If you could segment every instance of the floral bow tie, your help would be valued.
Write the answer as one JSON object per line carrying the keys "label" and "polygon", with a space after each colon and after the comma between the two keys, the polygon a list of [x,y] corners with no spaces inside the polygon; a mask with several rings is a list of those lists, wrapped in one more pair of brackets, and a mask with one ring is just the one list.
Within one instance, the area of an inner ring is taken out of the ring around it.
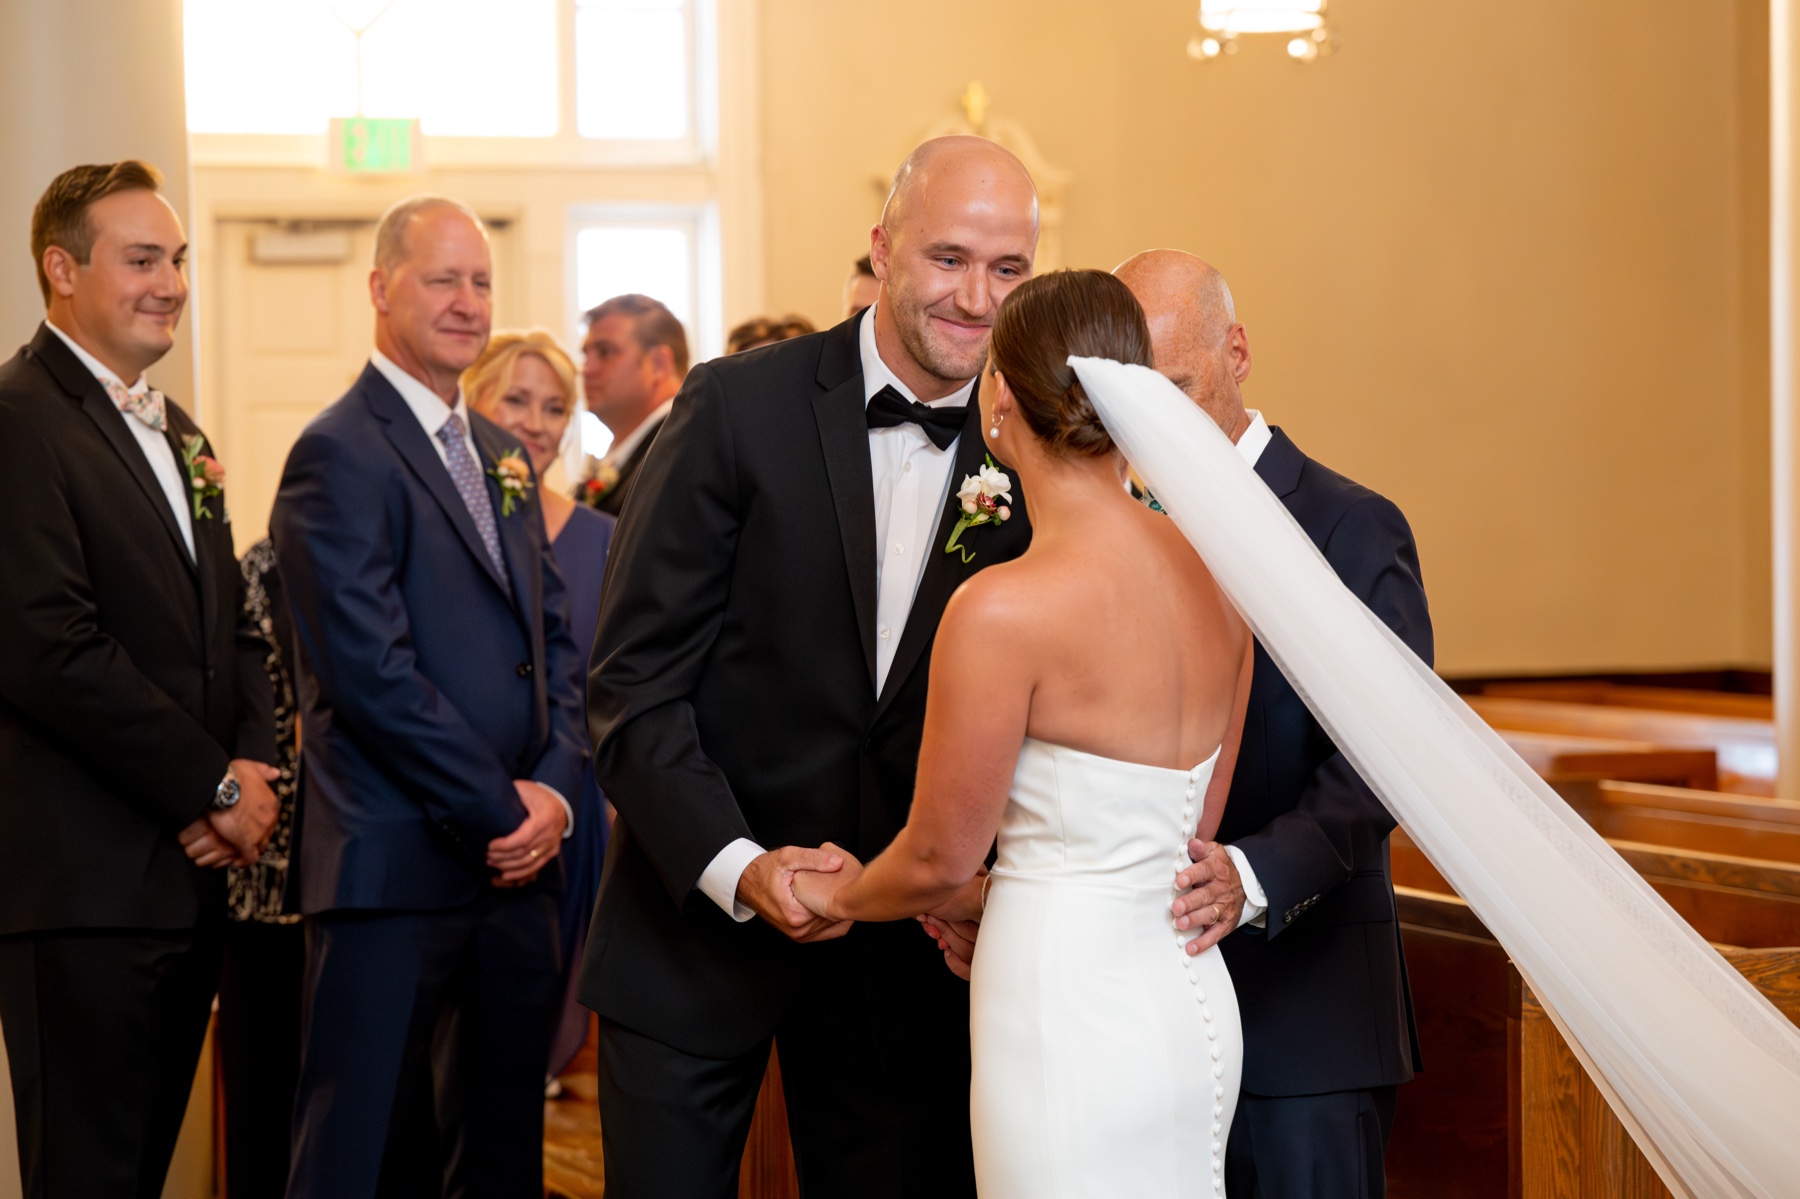
{"label": "floral bow tie", "polygon": [[150,388],[133,395],[123,384],[111,379],[102,379],[102,383],[107,393],[121,413],[134,417],[153,430],[163,433],[167,428],[167,420],[164,394]]}

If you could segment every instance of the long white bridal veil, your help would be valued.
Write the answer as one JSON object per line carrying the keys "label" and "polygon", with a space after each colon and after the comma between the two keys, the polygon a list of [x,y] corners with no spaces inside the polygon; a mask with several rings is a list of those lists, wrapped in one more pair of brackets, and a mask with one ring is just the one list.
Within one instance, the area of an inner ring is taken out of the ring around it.
{"label": "long white bridal veil", "polygon": [[1178,389],[1150,369],[1099,359],[1069,359],[1113,439],[1207,564],[1312,712],[1404,828],[1508,952],[1673,1193],[1694,1198],[1794,1196],[1800,1189],[1800,1032],[1685,922],[1338,579],[1303,531],[1212,422]]}

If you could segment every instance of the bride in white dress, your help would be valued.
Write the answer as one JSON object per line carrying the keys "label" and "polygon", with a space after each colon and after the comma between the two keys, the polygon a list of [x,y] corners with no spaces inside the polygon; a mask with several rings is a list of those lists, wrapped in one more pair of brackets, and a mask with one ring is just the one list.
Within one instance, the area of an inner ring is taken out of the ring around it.
{"label": "bride in white dress", "polygon": [[[1219,951],[1189,952],[1197,928],[1179,928],[1171,910],[1190,837],[1212,837],[1228,790],[1250,681],[1250,633],[1175,524],[1132,500],[1122,487],[1120,458],[1067,361],[1072,354],[1149,365],[1149,337],[1141,310],[1122,283],[1099,271],[1041,276],[1014,290],[996,317],[988,372],[978,391],[991,454],[1016,472],[1034,529],[1028,553],[971,576],[948,605],[937,635],[917,787],[909,822],[888,849],[866,866],[796,877],[795,895],[829,920],[981,919],[982,931],[973,963],[971,1115],[978,1187],[985,1199],[1068,1199],[1104,1196],[1162,1199],[1223,1196],[1222,1163],[1242,1065],[1235,993]],[[982,552],[978,523],[958,538],[965,553]],[[997,835],[999,855],[990,876],[981,867]]]}

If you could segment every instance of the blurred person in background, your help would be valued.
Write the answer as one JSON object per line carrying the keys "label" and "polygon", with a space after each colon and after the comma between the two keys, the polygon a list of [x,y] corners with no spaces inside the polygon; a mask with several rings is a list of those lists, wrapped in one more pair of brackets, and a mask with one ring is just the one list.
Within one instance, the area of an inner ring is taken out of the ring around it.
{"label": "blurred person in background", "polygon": [[733,354],[773,344],[815,332],[815,328],[809,320],[797,314],[789,314],[781,318],[763,317],[751,318],[732,329],[727,338],[727,354]]}
{"label": "blurred person in background", "polygon": [[[540,480],[558,458],[572,428],[577,405],[575,368],[572,360],[547,330],[495,332],[482,356],[462,374],[462,383],[470,408],[521,440]],[[605,799],[591,770],[585,772],[576,807],[575,832],[562,848],[566,883],[560,901],[559,922],[565,974],[561,1001],[554,1015],[547,1079],[553,1082],[585,1040],[589,1015],[573,996],[575,968],[581,960],[605,852],[609,824]],[[546,528],[563,575],[570,607],[568,627],[584,662],[591,654],[597,623],[601,583],[615,520],[611,514],[583,506],[547,488],[539,491]]]}
{"label": "blurred person in background", "polygon": [[294,845],[299,729],[293,669],[293,628],[275,560],[273,542],[266,537],[248,550],[239,563],[245,586],[245,614],[264,642],[263,668],[272,691],[278,777],[272,785],[278,804],[275,826],[257,864],[228,868],[224,957],[219,989],[216,1033],[222,1083],[227,1191],[235,1199],[282,1199],[286,1188],[292,1115],[298,1081],[305,954],[304,928],[299,910],[288,901],[287,886]]}
{"label": "blurred person in background", "polygon": [[613,444],[602,458],[589,461],[576,497],[585,504],[615,515],[622,509],[634,476],[654,440],[688,371],[689,353],[685,329],[664,304],[646,295],[626,294],[609,299],[587,312],[582,349],[582,376],[587,406],[613,434]]}
{"label": "blurred person in background", "polygon": [[876,277],[870,256],[864,255],[855,262],[843,288],[844,317],[853,316],[874,304],[880,295],[880,280]]}

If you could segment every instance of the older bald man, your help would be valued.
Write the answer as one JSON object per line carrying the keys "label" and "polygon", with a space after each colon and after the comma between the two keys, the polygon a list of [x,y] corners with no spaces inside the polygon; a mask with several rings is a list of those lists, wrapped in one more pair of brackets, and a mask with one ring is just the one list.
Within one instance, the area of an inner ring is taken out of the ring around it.
{"label": "older bald man", "polygon": [[797,1167],[808,1196],[972,1196],[967,987],[944,969],[931,942],[906,925],[824,926],[792,897],[793,871],[833,867],[829,854],[801,847],[836,842],[865,858],[880,851],[907,820],[922,729],[930,647],[947,598],[971,572],[1018,556],[1031,536],[1021,503],[968,560],[942,550],[958,515],[954,487],[984,461],[974,389],[998,303],[1031,272],[1037,233],[1036,190],[1021,163],[991,142],[963,136],[926,142],[903,165],[870,243],[880,290],[874,307],[831,330],[703,364],[691,371],[637,480],[613,544],[589,691],[599,779],[619,814],[584,967],[580,997],[600,1015],[600,1096],[608,1198],[736,1196],[738,1163],[773,1040],[777,1040]]}
{"label": "older bald man", "polygon": [[[1238,994],[1245,1045],[1242,1093],[1227,1148],[1226,1179],[1232,1199],[1356,1199],[1384,1194],[1383,1159],[1399,1085],[1420,1066],[1396,916],[1387,848],[1395,821],[1342,756],[1259,644],[1241,751],[1217,842],[1190,844],[1194,864],[1177,879],[1194,890],[1177,905],[1195,924],[1208,925],[1196,945],[1221,945]],[[1253,364],[1248,338],[1220,272],[1190,254],[1162,249],[1137,255],[1114,271],[1143,303],[1150,325],[1156,366],[1215,420],[1306,531],[1347,586],[1429,664],[1433,635],[1414,542],[1405,518],[1391,502],[1307,457],[1282,431],[1245,405],[1241,389]]]}

